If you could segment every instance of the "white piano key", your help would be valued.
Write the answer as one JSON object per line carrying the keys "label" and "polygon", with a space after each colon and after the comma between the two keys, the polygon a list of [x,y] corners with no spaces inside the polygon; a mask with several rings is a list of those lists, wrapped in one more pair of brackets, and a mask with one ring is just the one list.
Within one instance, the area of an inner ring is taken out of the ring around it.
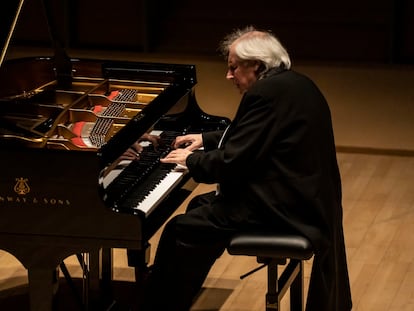
{"label": "white piano key", "polygon": [[176,171],[178,170],[173,170],[167,174],[157,185],[138,205],[132,208],[142,211],[145,215],[149,215],[154,208],[169,194],[182,179],[186,172],[186,171],[182,170]]}

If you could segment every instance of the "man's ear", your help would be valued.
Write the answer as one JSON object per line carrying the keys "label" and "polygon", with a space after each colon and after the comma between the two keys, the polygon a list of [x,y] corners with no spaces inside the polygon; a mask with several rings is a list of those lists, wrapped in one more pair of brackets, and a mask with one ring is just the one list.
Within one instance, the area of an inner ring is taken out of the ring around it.
{"label": "man's ear", "polygon": [[266,68],[264,64],[261,62],[256,62],[255,67],[255,71],[257,75],[259,75],[264,72]]}

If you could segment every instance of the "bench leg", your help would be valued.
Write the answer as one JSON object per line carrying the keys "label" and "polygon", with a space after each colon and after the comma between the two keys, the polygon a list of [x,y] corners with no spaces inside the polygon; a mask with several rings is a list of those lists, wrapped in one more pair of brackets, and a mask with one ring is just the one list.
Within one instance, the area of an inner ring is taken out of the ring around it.
{"label": "bench leg", "polygon": [[290,287],[290,310],[293,311],[304,311],[303,296],[304,281],[303,278],[304,265],[303,261],[298,261],[297,264],[299,268],[298,274],[297,274]]}
{"label": "bench leg", "polygon": [[304,305],[303,292],[304,284],[303,277],[304,263],[300,260],[291,260],[284,270],[280,277],[278,275],[278,264],[281,262],[273,260],[269,262],[267,271],[268,277],[267,275],[268,280],[266,298],[266,311],[280,311],[281,307],[281,301],[288,289],[290,289],[290,311],[304,311]]}
{"label": "bench leg", "polygon": [[271,261],[268,265],[267,269],[268,279],[267,287],[266,300],[265,302],[266,306],[266,311],[276,311],[280,310],[280,305],[279,307],[280,302],[279,298],[278,277],[278,265]]}

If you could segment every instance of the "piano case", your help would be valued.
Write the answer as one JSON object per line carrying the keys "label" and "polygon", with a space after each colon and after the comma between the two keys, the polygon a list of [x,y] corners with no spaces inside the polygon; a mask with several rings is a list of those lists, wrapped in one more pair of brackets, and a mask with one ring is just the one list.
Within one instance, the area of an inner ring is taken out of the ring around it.
{"label": "piano case", "polygon": [[[195,65],[189,64],[156,63],[72,58],[67,55],[57,25],[58,21],[51,5],[54,1],[44,1],[43,5],[52,37],[53,56],[15,58],[6,56],[21,11],[24,7],[24,1],[7,1],[11,14],[1,22],[7,22],[7,33],[0,33],[3,46],[0,65],[0,220],[0,248],[14,255],[28,271],[31,310],[52,310],[53,284],[51,275],[67,256],[83,253],[91,254],[91,262],[88,273],[91,286],[102,284],[103,276],[112,274],[101,272],[112,268],[109,256],[103,256],[103,250],[122,248],[135,251],[140,262],[134,264],[139,269],[145,268],[149,239],[190,193],[194,185],[185,170],[159,163],[159,158],[169,151],[172,140],[177,134],[223,129],[230,123],[227,118],[209,115],[201,110],[197,103],[194,88],[197,82]],[[135,159],[128,156],[134,144],[140,144],[143,150]],[[160,136],[160,145],[156,146],[144,138],[149,134]]]}

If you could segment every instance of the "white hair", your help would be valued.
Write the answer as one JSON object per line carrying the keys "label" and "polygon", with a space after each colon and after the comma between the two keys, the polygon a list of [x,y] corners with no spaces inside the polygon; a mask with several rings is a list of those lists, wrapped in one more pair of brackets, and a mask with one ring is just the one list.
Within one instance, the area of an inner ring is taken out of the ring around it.
{"label": "white hair", "polygon": [[236,42],[235,49],[236,56],[243,61],[259,61],[264,67],[262,72],[265,72],[272,68],[279,67],[283,64],[284,68],[290,69],[291,65],[291,61],[288,53],[278,39],[269,31],[260,31],[251,26],[249,26],[243,29],[237,29],[225,37],[223,41],[220,44],[219,49],[224,56],[228,57],[230,46]]}

